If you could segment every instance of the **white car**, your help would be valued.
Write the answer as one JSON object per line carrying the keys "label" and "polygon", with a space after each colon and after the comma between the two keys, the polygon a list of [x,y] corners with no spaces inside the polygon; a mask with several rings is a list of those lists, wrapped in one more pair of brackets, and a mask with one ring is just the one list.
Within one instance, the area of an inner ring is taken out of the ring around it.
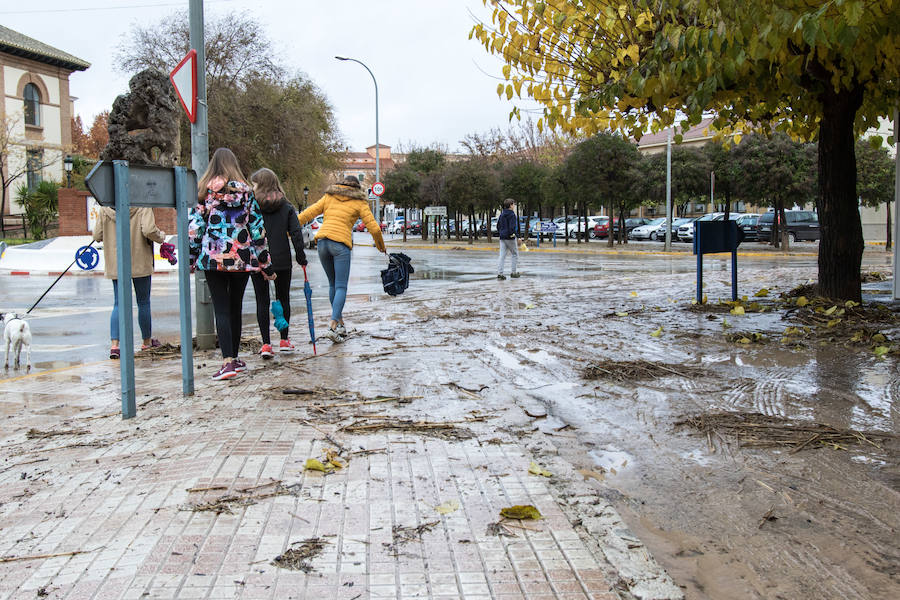
{"label": "white car", "polygon": [[[724,219],[725,213],[718,212],[720,213],[709,213],[689,223],[687,223],[679,227],[677,231],[677,236],[680,241],[685,242],[692,242],[694,237],[695,223],[701,221],[720,221]],[[729,213],[729,220],[737,220],[743,216],[743,213]]]}
{"label": "white car", "polygon": [[387,228],[388,233],[393,235],[402,233],[405,220],[403,217],[397,217]]}
{"label": "white car", "polygon": [[[587,216],[587,230],[591,239],[597,237],[595,233],[595,228],[598,224],[599,226],[608,225],[609,221],[609,217],[605,216]],[[583,237],[584,225],[584,218],[578,218],[576,223],[569,223],[569,237],[575,239],[580,236]]]}
{"label": "white car", "polygon": [[666,218],[662,217],[653,220],[649,223],[635,228],[628,234],[629,239],[638,240],[654,240],[658,239],[660,230],[664,235]]}

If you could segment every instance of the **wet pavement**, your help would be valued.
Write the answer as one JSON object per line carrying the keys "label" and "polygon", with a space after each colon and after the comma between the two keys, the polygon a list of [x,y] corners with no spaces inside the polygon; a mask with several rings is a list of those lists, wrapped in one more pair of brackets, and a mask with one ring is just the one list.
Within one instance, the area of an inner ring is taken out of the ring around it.
{"label": "wet pavement", "polygon": [[[109,361],[0,381],[0,405],[5,418],[0,471],[0,557],[87,550],[99,553],[0,564],[0,590],[11,597],[44,589],[53,598],[188,598],[379,597],[606,598],[887,598],[899,595],[900,474],[896,439],[885,443],[787,450],[749,447],[725,435],[701,436],[674,423],[709,410],[730,410],[870,432],[900,435],[900,378],[894,353],[879,359],[868,348],[825,337],[794,345],[778,342],[792,312],[782,309],[743,315],[692,310],[694,259],[690,255],[526,253],[518,280],[496,281],[496,253],[483,250],[427,250],[408,244],[417,272],[406,295],[385,297],[376,278],[382,257],[362,244],[356,249],[346,319],[353,334],[342,346],[320,341],[320,357],[279,357],[269,364],[252,357],[246,377],[217,387],[204,380],[215,359],[200,353],[197,397],[181,399],[178,361],[138,359],[138,419],[119,422],[116,371]],[[773,297],[815,277],[815,256],[739,258],[740,295],[769,287]],[[692,367],[697,374],[620,382],[584,379],[585,367],[605,361],[644,361],[670,369]],[[298,488],[219,515],[177,509],[275,480]],[[314,535],[330,542],[308,575],[270,566],[272,558]],[[85,343],[103,322],[102,292],[90,291],[70,315],[47,316],[31,326],[95,318],[95,328],[78,326],[65,338]],[[506,528],[518,537],[487,535],[500,507],[526,501],[539,507],[548,519]],[[326,477],[301,470],[304,462],[342,446],[352,468]],[[712,301],[729,296],[729,261],[706,259],[706,291]],[[400,431],[375,427],[385,421],[453,425],[456,437],[437,437],[421,427]],[[726,330],[765,333],[768,343],[735,344],[725,337]],[[889,271],[889,255],[867,251],[864,269]],[[866,299],[886,304],[885,282],[867,285]],[[70,431],[62,437],[28,439],[27,429]],[[463,508],[444,516],[433,508],[453,498]],[[322,388],[310,397],[281,395],[286,388]],[[319,323],[328,318],[321,288],[315,283]],[[369,405],[352,404],[381,395],[408,399]],[[876,325],[889,341],[900,335],[895,323]],[[525,473],[532,461],[553,474],[548,479]],[[253,336],[252,304],[245,304],[245,336]],[[90,515],[109,515],[95,528]],[[395,543],[408,533],[411,547]]]}

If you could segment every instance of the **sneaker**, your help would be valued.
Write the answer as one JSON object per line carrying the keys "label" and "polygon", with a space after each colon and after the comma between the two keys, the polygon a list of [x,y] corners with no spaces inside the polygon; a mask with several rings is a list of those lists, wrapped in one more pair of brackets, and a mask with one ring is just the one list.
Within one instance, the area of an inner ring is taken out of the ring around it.
{"label": "sneaker", "polygon": [[146,349],[161,347],[161,343],[158,339],[154,339],[152,337],[149,345],[142,344],[141,350],[148,350]]}
{"label": "sneaker", "polygon": [[264,359],[270,359],[274,357],[273,349],[270,344],[263,344],[259,352],[260,356]]}
{"label": "sneaker", "polygon": [[516,272],[512,273],[511,273],[510,277],[513,278],[518,278],[520,277],[520,273]]}
{"label": "sneaker", "polygon": [[120,357],[120,348],[111,348],[109,354],[109,358],[112,359],[119,359]]}
{"label": "sneaker", "polygon": [[239,375],[235,369],[235,362],[229,362],[221,367],[212,377],[213,380],[223,380],[233,378]]}
{"label": "sneaker", "polygon": [[342,336],[345,337],[347,336],[347,331],[343,323],[339,323],[336,329],[337,333]]}
{"label": "sneaker", "polygon": [[294,351],[295,347],[290,340],[282,339],[279,344],[279,351],[285,353],[290,353]]}
{"label": "sneaker", "polygon": [[344,341],[344,337],[340,335],[336,329],[330,328],[326,334],[326,338],[327,337],[336,343],[341,343]]}
{"label": "sneaker", "polygon": [[239,359],[235,359],[232,363],[234,366],[234,370],[239,373],[245,371],[246,371],[247,367],[245,362]]}
{"label": "sneaker", "polygon": [[502,274],[498,274],[497,277],[498,280],[504,280],[507,278]]}

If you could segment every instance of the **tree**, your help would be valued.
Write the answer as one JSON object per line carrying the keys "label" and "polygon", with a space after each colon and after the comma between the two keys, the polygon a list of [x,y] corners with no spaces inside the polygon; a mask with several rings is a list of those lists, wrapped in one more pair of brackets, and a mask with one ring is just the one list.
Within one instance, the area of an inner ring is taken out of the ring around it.
{"label": "tree", "polygon": [[[479,157],[471,157],[466,160],[452,163],[446,168],[445,192],[466,210],[469,220],[469,238],[470,244],[476,231],[476,211],[489,211],[497,207],[500,189],[497,173],[486,159]],[[488,219],[488,233],[490,228]]]}
{"label": "tree", "polygon": [[829,0],[821,3],[804,0],[634,0],[628,3],[575,3],[564,0],[492,0],[494,30],[479,22],[469,34],[506,61],[502,73],[509,83],[498,85],[498,93],[509,98],[524,93],[544,105],[541,125],[591,133],[609,128],[628,131],[638,138],[646,129],[659,130],[681,118],[683,128],[700,122],[705,112],[714,113],[713,128],[722,133],[736,132],[735,144],[743,131],[778,129],[800,139],[818,139],[818,173],[817,204],[822,233],[819,251],[819,293],[832,298],[861,300],[860,268],[863,249],[862,229],[857,208],[854,139],[893,110],[900,97],[897,74],[900,63],[898,0]]}
{"label": "tree", "polygon": [[383,178],[386,190],[381,200],[392,203],[396,206],[404,209],[404,242],[406,238],[406,230],[405,223],[409,208],[418,207],[420,196],[420,176],[405,163],[383,174]]}
{"label": "tree", "polygon": [[[205,21],[205,40],[209,110],[209,148],[225,146],[233,150],[247,171],[266,166],[278,174],[290,198],[300,198],[304,187],[314,188],[327,174],[339,167],[338,155],[341,145],[331,106],[322,92],[307,78],[300,74],[290,76],[274,59],[276,54],[261,25],[247,13],[231,13]],[[134,26],[127,41],[119,47],[117,58],[119,68],[128,73],[152,67],[167,73],[181,60],[189,48],[189,25],[187,12],[182,11],[155,24]],[[182,164],[190,161],[190,125],[185,116],[181,121]]]}
{"label": "tree", "polygon": [[31,190],[24,184],[18,187],[15,201],[23,207],[25,218],[33,239],[40,240],[45,238],[49,224],[58,216],[58,185],[54,182],[45,180],[40,182],[35,189]]}
{"label": "tree", "polygon": [[72,121],[72,129],[73,151],[82,156],[95,160],[99,158],[100,151],[105,147],[109,140],[108,127],[108,123],[109,111],[103,111],[96,115],[88,132],[84,132],[81,117],[77,115]]}
{"label": "tree", "polygon": [[[538,207],[539,215],[541,205],[549,203],[544,194],[544,180],[549,176],[550,168],[538,163],[526,160],[519,160],[504,164],[500,172],[500,185],[502,198],[513,198],[517,204],[523,207],[525,215],[531,215],[534,207]],[[554,196],[551,204],[557,205],[556,199],[562,205],[562,197]],[[530,219],[526,219],[526,227],[528,227]]]}
{"label": "tree", "polygon": [[887,150],[879,142],[876,146],[871,140],[858,140],[856,144],[857,168],[857,190],[861,204],[878,209],[883,204],[887,211],[886,249],[891,250],[893,241],[892,236],[891,209],[890,205],[894,198],[894,191],[896,163],[891,158]]}
{"label": "tree", "polygon": [[0,119],[0,185],[2,185],[2,195],[0,195],[0,235],[5,235],[5,222],[4,217],[6,210],[8,191],[15,181],[30,171],[41,172],[45,167],[55,164],[59,159],[58,153],[54,152],[49,153],[51,160],[45,160],[45,153],[41,153],[39,159],[27,156],[26,149],[32,145],[27,142],[25,137],[17,134],[20,129],[21,113],[9,114]]}

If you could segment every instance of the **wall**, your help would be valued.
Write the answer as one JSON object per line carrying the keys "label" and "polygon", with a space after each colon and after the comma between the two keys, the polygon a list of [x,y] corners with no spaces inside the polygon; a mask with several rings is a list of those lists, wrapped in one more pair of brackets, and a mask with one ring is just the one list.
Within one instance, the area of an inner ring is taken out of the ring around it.
{"label": "wall", "polygon": [[[59,236],[81,236],[90,234],[87,228],[87,199],[91,194],[86,191],[82,191],[69,188],[60,188],[58,197],[59,203]],[[173,235],[177,233],[175,219],[176,213],[174,208],[154,208],[153,210],[158,228],[168,235]]]}

